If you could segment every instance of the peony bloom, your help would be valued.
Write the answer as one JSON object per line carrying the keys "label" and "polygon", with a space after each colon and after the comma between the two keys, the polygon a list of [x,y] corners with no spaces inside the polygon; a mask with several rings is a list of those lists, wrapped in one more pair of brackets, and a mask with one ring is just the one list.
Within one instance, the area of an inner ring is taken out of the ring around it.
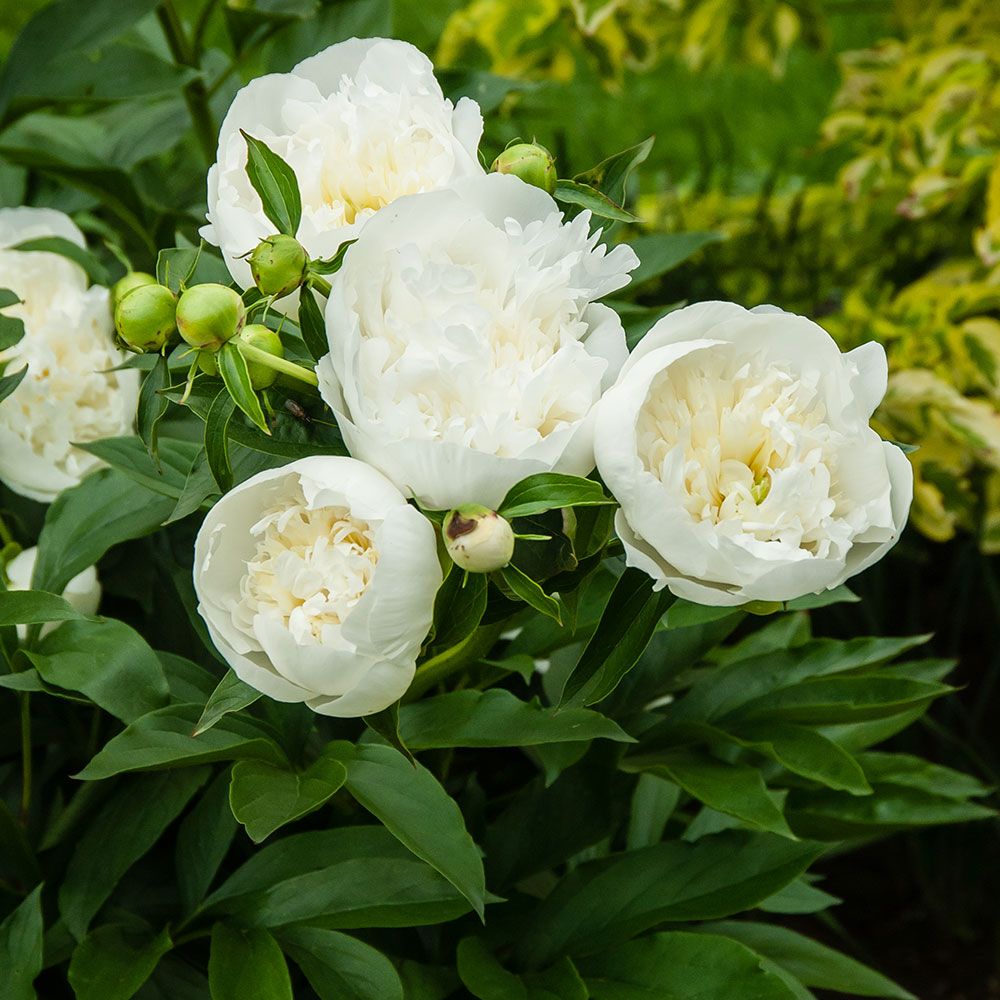
{"label": "peony bloom", "polygon": [[243,288],[252,284],[249,262],[241,258],[275,230],[246,174],[247,149],[240,129],[267,144],[293,168],[299,183],[303,214],[297,237],[313,257],[331,257],[343,242],[355,238],[368,218],[401,196],[443,188],[458,178],[484,173],[477,154],[483,123],[478,104],[464,97],[455,105],[444,97],[430,61],[415,46],[397,40],[355,38],[334,45],[296,65],[290,73],[265,75],[250,82],[235,97],[220,131],[217,161],[208,174],[208,225],[201,231],[206,241],[220,247],[234,279]]}
{"label": "peony bloom", "polygon": [[341,717],[368,715],[388,707],[405,692],[413,678],[417,656],[431,624],[435,595],[442,578],[434,528],[380,473],[351,458],[316,456],[258,474],[224,495],[207,516],[196,539],[194,577],[200,612],[220,653],[243,681],[280,702],[304,702],[317,713]]}
{"label": "peony bloom", "polygon": [[886,391],[887,367],[883,348],[872,342],[842,356],[829,334],[809,320],[768,306],[749,311],[730,303],[706,302],[671,313],[654,326],[631,355],[619,379],[598,407],[595,450],[598,468],[621,507],[615,523],[629,562],[680,597],[706,605],[732,606],[751,601],[782,601],[835,587],[882,557],[901,535],[912,498],[912,468],[900,448],[880,440],[868,421]]}
{"label": "peony bloom", "polygon": [[592,409],[628,355],[621,323],[614,311],[594,300],[625,285],[638,259],[627,246],[607,251],[589,231],[589,212],[566,224],[551,196],[513,177],[493,174],[457,183],[453,189],[400,200],[370,222],[334,277],[325,315],[331,351],[318,365],[322,394],[335,412],[351,454],[376,466],[424,506],[441,509],[475,502],[495,509],[511,486],[532,473],[553,470],[583,475],[593,470]]}
{"label": "peony bloom", "polygon": [[[62,593],[62,597],[81,614],[89,616],[96,613],[102,593],[95,566],[90,566],[71,579]],[[9,589],[17,591],[30,589],[33,572],[37,556],[37,547],[32,547],[22,551],[3,567],[7,576]],[[40,635],[44,636],[59,626],[60,622],[51,622],[42,625]],[[27,633],[27,626],[17,625],[18,636],[24,638]]]}
{"label": "peony bloom", "polygon": [[139,375],[136,371],[108,372],[126,357],[114,344],[108,290],[99,286],[88,287],[84,269],[61,255],[45,252],[26,252],[6,249],[30,239],[57,235],[84,247],[83,235],[68,217],[54,210],[26,207],[0,210],[0,287],[14,291],[23,301],[3,311],[24,321],[25,335],[19,343],[0,353],[0,363],[9,375],[27,364],[29,373],[13,393],[0,404],[0,479],[19,494],[48,503],[62,490],[78,483],[87,472],[101,464],[97,458],[73,446],[73,442],[86,442],[131,433],[137,403]]}

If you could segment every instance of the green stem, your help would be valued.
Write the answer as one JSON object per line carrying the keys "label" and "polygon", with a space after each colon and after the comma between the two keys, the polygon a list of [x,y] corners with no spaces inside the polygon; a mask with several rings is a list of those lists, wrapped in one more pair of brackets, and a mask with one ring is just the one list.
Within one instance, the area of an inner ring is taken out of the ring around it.
{"label": "green stem", "polygon": [[185,33],[182,21],[172,0],[163,0],[157,10],[157,15],[172,56],[177,64],[194,69],[199,75],[183,87],[183,95],[193,124],[196,137],[208,164],[214,163],[218,136],[210,108],[208,94],[197,57]]}
{"label": "green stem", "polygon": [[22,825],[26,825],[29,817],[31,803],[33,774],[32,757],[32,735],[29,693],[23,693],[20,698],[20,718],[22,765],[22,790],[20,808],[20,816]]}
{"label": "green stem", "polygon": [[315,387],[319,384],[315,372],[288,360],[278,357],[240,340],[237,344],[240,352],[248,362],[259,363],[276,371]]}
{"label": "green stem", "polygon": [[496,642],[504,628],[503,622],[479,628],[459,644],[430,659],[417,668],[414,679],[404,697],[404,702],[412,701],[453,674],[466,668],[484,656]]}
{"label": "green stem", "polygon": [[317,274],[310,272],[307,278],[307,284],[319,292],[325,297],[329,297],[332,290],[332,286],[330,282],[321,276]]}

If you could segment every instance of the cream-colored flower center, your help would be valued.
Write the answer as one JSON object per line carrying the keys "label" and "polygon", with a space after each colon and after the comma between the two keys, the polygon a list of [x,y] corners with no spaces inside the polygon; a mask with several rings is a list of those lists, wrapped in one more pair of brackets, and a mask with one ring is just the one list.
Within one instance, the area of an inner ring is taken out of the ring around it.
{"label": "cream-colored flower center", "polygon": [[296,485],[294,494],[273,507],[250,530],[256,541],[256,549],[241,583],[241,608],[249,624],[258,615],[278,617],[299,644],[321,643],[328,627],[342,624],[370,584],[378,559],[373,527],[366,521],[353,516],[347,508],[336,506],[309,508],[300,487]]}
{"label": "cream-colored flower center", "polygon": [[734,349],[714,348],[710,351],[696,351],[668,367],[654,379],[637,421],[638,454],[646,469],[664,482],[695,521],[712,523],[722,534],[748,537],[760,542],[778,541],[823,556],[850,529],[841,519],[837,478],[837,447],[842,437],[829,426],[816,375],[810,379]]}

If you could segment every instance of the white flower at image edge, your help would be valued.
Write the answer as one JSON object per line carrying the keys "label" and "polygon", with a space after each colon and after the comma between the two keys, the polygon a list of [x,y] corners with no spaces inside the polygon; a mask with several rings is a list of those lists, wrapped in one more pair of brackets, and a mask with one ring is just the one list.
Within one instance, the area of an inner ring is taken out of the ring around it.
{"label": "white flower at image edge", "polygon": [[511,176],[491,175],[459,182],[450,190],[401,199],[370,221],[333,278],[325,316],[331,352],[318,365],[321,393],[335,413],[351,454],[380,468],[402,490],[428,508],[445,509],[472,502],[496,508],[512,485],[532,474],[552,470],[584,476],[593,469],[593,408],[628,356],[622,324],[614,310],[594,300],[624,286],[638,261],[631,248],[620,246],[608,251],[589,230],[588,211],[567,223],[550,195]]}
{"label": "white flower at image edge", "polygon": [[365,716],[388,707],[406,691],[414,675],[416,658],[431,625],[435,595],[442,578],[433,526],[377,471],[351,458],[316,456],[256,475],[224,495],[207,515],[196,540],[194,579],[201,614],[217,648],[241,680],[280,702],[303,702],[320,714],[343,717]]}
{"label": "white flower at image edge", "polygon": [[752,601],[783,601],[835,587],[881,558],[900,537],[914,492],[911,466],[900,448],[881,440],[868,424],[887,387],[887,366],[884,348],[873,342],[842,355],[830,335],[810,320],[768,306],[748,311],[731,303],[705,302],[673,312],[655,324],[632,353],[617,382],[598,407],[595,449],[598,469],[621,506],[615,523],[630,565],[638,567],[680,597],[706,605],[733,606]]}
{"label": "white flower at image edge", "polygon": [[[90,566],[71,579],[63,591],[62,596],[70,605],[83,615],[89,616],[95,614],[99,605],[102,592],[95,566]],[[36,546],[20,551],[3,569],[7,576],[9,589],[13,591],[31,590],[31,582],[38,551]],[[43,637],[58,627],[61,623],[51,622],[43,625],[39,634]],[[27,633],[27,626],[17,625],[18,636],[23,639]]]}
{"label": "white flower at image edge", "polygon": [[220,247],[234,280],[244,288],[253,284],[248,262],[241,258],[275,230],[246,174],[247,150],[240,128],[265,143],[293,168],[299,184],[303,211],[297,237],[313,257],[331,257],[343,242],[356,237],[367,219],[400,196],[443,188],[459,178],[484,173],[477,154],[483,123],[478,104],[466,97],[454,105],[444,97],[429,59],[411,44],[396,40],[355,38],[334,45],[296,65],[291,72],[258,77],[237,93],[221,127],[217,161],[208,174],[208,225],[201,230],[206,241]]}
{"label": "white flower at image edge", "polygon": [[4,308],[4,315],[22,319],[26,333],[20,342],[0,353],[0,367],[9,376],[27,364],[28,374],[12,394],[0,403],[0,480],[20,495],[50,503],[61,490],[79,483],[85,474],[101,464],[97,458],[71,444],[131,433],[138,395],[138,371],[109,372],[126,358],[114,345],[108,290],[99,286],[87,287],[87,275],[80,266],[57,253],[9,250],[19,243],[42,237],[61,237],[83,247],[83,234],[65,214],[49,209],[24,207],[0,210],[0,287],[14,291],[23,302]]}

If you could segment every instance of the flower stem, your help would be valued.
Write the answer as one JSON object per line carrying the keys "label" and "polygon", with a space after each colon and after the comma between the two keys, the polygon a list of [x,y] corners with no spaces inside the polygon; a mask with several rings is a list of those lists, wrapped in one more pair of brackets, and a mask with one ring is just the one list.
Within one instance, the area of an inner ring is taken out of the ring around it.
{"label": "flower stem", "polygon": [[414,679],[402,700],[407,702],[415,699],[456,672],[464,669],[483,657],[490,649],[499,637],[504,627],[503,622],[479,628],[459,644],[428,660],[418,667]]}
{"label": "flower stem", "polygon": [[218,136],[209,104],[208,92],[201,72],[198,59],[185,33],[182,21],[172,0],[162,0],[157,9],[157,16],[172,56],[177,64],[197,71],[199,75],[183,87],[183,95],[193,124],[196,137],[208,164],[214,162]]}
{"label": "flower stem", "polygon": [[307,284],[328,298],[332,290],[331,283],[321,276],[311,271],[307,278]]}
{"label": "flower stem", "polygon": [[242,341],[236,341],[240,352],[248,362],[259,363],[276,371],[318,388],[318,378],[314,371],[282,358],[278,357]]}

